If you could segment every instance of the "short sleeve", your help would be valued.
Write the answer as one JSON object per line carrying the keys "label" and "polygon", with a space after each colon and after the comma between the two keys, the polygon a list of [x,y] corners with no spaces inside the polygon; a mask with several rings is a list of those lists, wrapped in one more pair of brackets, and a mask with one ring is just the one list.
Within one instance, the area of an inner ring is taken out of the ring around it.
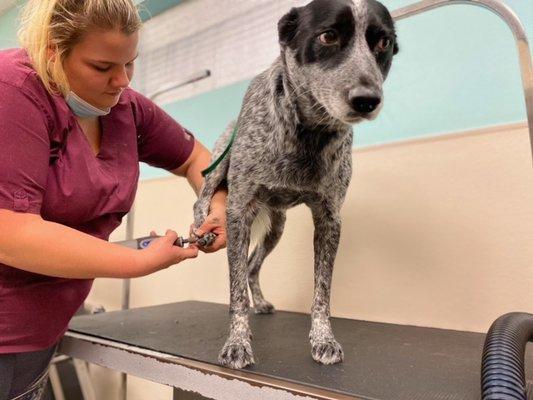
{"label": "short sleeve", "polygon": [[150,100],[142,95],[131,90],[132,104],[137,128],[139,160],[152,166],[165,169],[171,171],[182,165],[189,157],[193,150],[195,139],[191,132],[184,128],[163,110]]}
{"label": "short sleeve", "polygon": [[21,212],[40,213],[43,196],[45,190],[49,163],[50,146],[49,133],[49,120],[43,108],[35,97],[21,87],[13,86],[8,83],[0,82],[0,145],[0,208]]}

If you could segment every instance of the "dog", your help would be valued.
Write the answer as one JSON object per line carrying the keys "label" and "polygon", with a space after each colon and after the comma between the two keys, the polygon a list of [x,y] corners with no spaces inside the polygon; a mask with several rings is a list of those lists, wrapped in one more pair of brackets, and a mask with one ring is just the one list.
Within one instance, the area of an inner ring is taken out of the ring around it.
{"label": "dog", "polygon": [[[219,364],[238,369],[254,363],[248,315],[249,307],[248,284],[251,292],[256,313],[267,314],[274,312],[274,306],[264,298],[258,280],[262,263],[278,242],[283,231],[288,208],[304,203],[311,209],[315,229],[314,240],[315,287],[311,315],[310,341],[312,358],[318,363],[331,364],[343,361],[343,349],[334,337],[330,323],[330,292],[334,262],[338,246],[341,228],[340,212],[352,173],[352,123],[375,119],[383,104],[382,86],[398,48],[393,20],[385,6],[375,0],[314,0],[302,7],[292,8],[278,23],[280,55],[268,69],[253,79],[245,95],[236,126],[232,123],[216,142],[212,156],[214,161],[226,150],[235,130],[234,140],[227,154],[213,171],[207,175],[194,208],[194,226],[199,227],[208,214],[211,198],[219,187],[227,186],[227,253],[230,271],[230,329],[229,336],[218,357]],[[257,221],[263,221],[264,230],[249,258],[248,252]]]}

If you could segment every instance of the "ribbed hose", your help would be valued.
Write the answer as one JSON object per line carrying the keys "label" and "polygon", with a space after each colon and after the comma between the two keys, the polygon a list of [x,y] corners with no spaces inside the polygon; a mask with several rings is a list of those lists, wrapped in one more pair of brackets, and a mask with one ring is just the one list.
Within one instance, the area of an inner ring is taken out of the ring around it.
{"label": "ribbed hose", "polygon": [[483,351],[481,377],[481,386],[482,400],[527,400],[524,366],[524,356],[527,342],[533,338],[533,314],[515,312],[506,314],[498,318],[491,326],[486,337]]}

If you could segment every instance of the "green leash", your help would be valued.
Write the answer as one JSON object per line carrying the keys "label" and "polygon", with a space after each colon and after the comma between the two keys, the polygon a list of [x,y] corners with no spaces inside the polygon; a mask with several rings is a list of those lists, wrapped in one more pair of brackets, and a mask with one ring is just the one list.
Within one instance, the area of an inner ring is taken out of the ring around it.
{"label": "green leash", "polygon": [[237,131],[238,129],[236,124],[229,142],[227,146],[223,152],[208,168],[204,169],[201,173],[203,177],[204,177],[210,173],[217,168],[217,167],[227,155],[233,143],[236,136]]}

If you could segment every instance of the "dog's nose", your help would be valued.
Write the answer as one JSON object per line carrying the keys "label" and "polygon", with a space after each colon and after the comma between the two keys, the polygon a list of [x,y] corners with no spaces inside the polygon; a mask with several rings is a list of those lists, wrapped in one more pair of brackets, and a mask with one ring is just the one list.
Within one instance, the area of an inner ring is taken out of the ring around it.
{"label": "dog's nose", "polygon": [[352,106],[354,110],[360,113],[365,113],[365,114],[373,112],[379,105],[381,101],[381,97],[371,96],[359,96],[353,97],[350,101]]}

